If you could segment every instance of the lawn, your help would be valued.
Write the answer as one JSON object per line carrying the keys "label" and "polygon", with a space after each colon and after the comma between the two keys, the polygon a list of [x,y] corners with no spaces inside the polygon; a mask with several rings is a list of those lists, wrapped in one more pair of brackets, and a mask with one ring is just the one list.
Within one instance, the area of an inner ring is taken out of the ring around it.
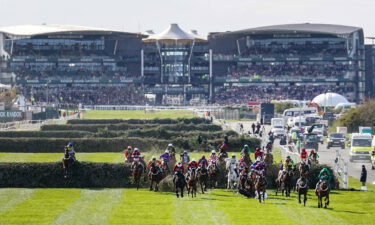
{"label": "lawn", "polygon": [[[198,194],[196,199],[186,198],[178,199],[171,193],[160,193],[150,192],[144,189],[137,191],[133,189],[0,189],[0,224],[125,224],[289,224],[373,224],[375,217],[374,213],[375,207],[375,196],[373,192],[355,192],[333,191],[331,195],[331,204],[328,209],[318,209],[316,199],[311,190],[306,208],[297,203],[296,195],[293,193],[291,198],[276,197],[273,190],[268,191],[269,197],[264,204],[260,204],[254,199],[247,199],[242,196],[226,190],[213,190],[204,195]],[[374,190],[374,186],[369,187]]]}
{"label": "lawn", "polygon": [[[54,162],[59,161],[63,158],[63,153],[0,153],[0,162]],[[76,156],[77,160],[82,161],[96,162],[100,162],[117,163],[124,162],[124,153],[77,153]],[[197,160],[203,155],[205,155],[207,159],[210,153],[206,152],[192,152],[188,154],[190,155],[191,159],[196,158]],[[163,153],[159,152],[158,153],[152,152],[145,152],[144,154],[147,161],[154,155],[157,157]],[[235,157],[239,158],[240,154],[237,152]],[[251,156],[252,160],[254,158],[252,154]],[[233,154],[230,151],[229,155]],[[176,158],[179,159],[179,157]]]}
{"label": "lawn", "polygon": [[90,110],[83,114],[85,115],[82,117],[85,119],[153,119],[157,118],[162,119],[167,118],[171,119],[182,118],[191,118],[195,117],[193,110],[161,110],[149,111],[145,112],[144,110]]}

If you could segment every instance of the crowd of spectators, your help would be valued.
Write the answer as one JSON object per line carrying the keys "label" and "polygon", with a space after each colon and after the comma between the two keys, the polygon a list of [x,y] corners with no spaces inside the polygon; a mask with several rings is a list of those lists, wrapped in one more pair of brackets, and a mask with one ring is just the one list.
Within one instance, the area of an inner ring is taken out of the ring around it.
{"label": "crowd of spectators", "polygon": [[276,57],[274,56],[283,57],[298,57],[302,56],[315,57],[334,56],[336,57],[347,56],[347,52],[346,48],[345,43],[341,43],[334,44],[326,42],[326,43],[314,44],[310,43],[301,44],[293,43],[284,44],[278,43],[272,42],[274,43],[262,44],[257,44],[250,46],[246,47],[242,53],[241,51],[241,57]]}
{"label": "crowd of spectators", "polygon": [[323,85],[307,85],[279,86],[271,85],[269,86],[239,86],[223,88],[215,93],[214,102],[221,105],[229,105],[246,104],[251,101],[258,102],[268,102],[272,100],[283,100],[287,99],[302,100],[311,100],[318,95],[323,93],[327,91],[338,93],[344,95],[354,91],[352,86],[345,86]]}
{"label": "crowd of spectators", "polygon": [[39,103],[44,102],[59,104],[64,103],[90,105],[138,105],[145,104],[146,100],[142,91],[142,90],[137,87],[132,85],[124,87],[99,86],[99,87],[36,87],[25,86],[19,87],[25,97],[31,101],[29,102]]}
{"label": "crowd of spectators", "polygon": [[297,76],[304,77],[302,76],[317,77],[341,77],[345,75],[351,69],[349,65],[337,64],[299,64],[301,63],[291,64],[292,63],[286,64],[254,64],[246,65],[232,66],[228,68],[228,76],[233,77],[239,77],[255,75],[271,77],[282,76],[291,76],[295,77]]}

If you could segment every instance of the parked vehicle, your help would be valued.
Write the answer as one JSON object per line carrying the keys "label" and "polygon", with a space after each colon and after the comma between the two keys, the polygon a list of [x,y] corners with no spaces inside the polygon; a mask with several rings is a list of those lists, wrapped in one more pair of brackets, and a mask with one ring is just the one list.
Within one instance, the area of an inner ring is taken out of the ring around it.
{"label": "parked vehicle", "polygon": [[370,156],[372,149],[372,138],[371,134],[366,134],[368,133],[363,134],[357,133],[353,133],[351,137],[351,142],[349,154],[349,159],[351,163],[355,160],[362,160],[371,161],[371,154]]}
{"label": "parked vehicle", "polygon": [[343,134],[341,133],[330,133],[327,140],[327,149],[330,149],[331,147],[338,146],[342,148],[343,150],[345,147],[345,138]]}
{"label": "parked vehicle", "polygon": [[304,136],[303,140],[303,144],[302,146],[307,150],[313,149],[317,152],[319,149],[319,139],[317,135],[313,133],[307,134],[307,132]]}

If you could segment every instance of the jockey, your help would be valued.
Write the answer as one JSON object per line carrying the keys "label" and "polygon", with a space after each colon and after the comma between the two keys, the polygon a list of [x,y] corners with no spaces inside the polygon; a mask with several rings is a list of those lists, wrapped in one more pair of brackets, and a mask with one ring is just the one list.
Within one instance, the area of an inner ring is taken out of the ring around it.
{"label": "jockey", "polygon": [[159,160],[158,161],[154,155],[150,161],[149,161],[147,166],[150,168],[152,166],[156,166],[160,167],[161,166],[161,162]]}
{"label": "jockey", "polygon": [[244,158],[243,157],[240,159],[239,166],[239,171],[241,172],[243,170],[247,170],[248,168],[247,164],[246,163]]}
{"label": "jockey", "polygon": [[300,156],[301,162],[303,162],[308,165],[309,165],[308,157],[308,153],[307,153],[305,148],[301,148],[301,151]]}
{"label": "jockey", "polygon": [[191,171],[193,169],[197,169],[198,168],[198,164],[194,158],[192,160],[188,165],[188,170]]}
{"label": "jockey", "polygon": [[179,173],[184,174],[185,172],[183,165],[181,162],[177,162],[179,163],[176,163],[173,169],[173,170],[175,173],[175,174]]}
{"label": "jockey", "polygon": [[181,162],[177,162],[179,163],[176,163],[173,169],[174,173],[173,180],[174,183],[177,176],[183,177],[181,178],[184,180],[185,180],[185,176],[184,174],[185,172],[183,164]]}
{"label": "jockey", "polygon": [[246,144],[245,143],[243,150],[242,148],[241,155],[251,156],[250,155],[250,149],[248,145]]}
{"label": "jockey", "polygon": [[320,157],[319,156],[315,151],[314,149],[311,149],[310,153],[308,157],[310,160],[316,160]]}
{"label": "jockey", "polygon": [[209,164],[212,164],[217,162],[218,158],[217,154],[216,156],[216,152],[217,151],[213,150],[212,149],[211,154],[209,158]]}
{"label": "jockey", "polygon": [[69,153],[69,157],[73,159],[74,160],[76,160],[75,156],[75,152],[73,144],[73,142],[69,142],[67,146],[65,147],[67,148]]}
{"label": "jockey", "polygon": [[163,162],[168,163],[169,163],[171,158],[168,148],[164,153],[160,155],[160,160],[161,158]]}
{"label": "jockey", "polygon": [[264,152],[262,152],[264,151],[259,148],[256,148],[254,154],[254,158],[262,157],[260,158],[263,159]]}
{"label": "jockey", "polygon": [[262,161],[260,157],[259,156],[253,164],[252,164],[250,168],[251,168],[251,169],[263,174],[264,177],[266,172],[265,169],[266,171],[266,166],[264,162]]}
{"label": "jockey", "polygon": [[129,159],[133,152],[132,147],[133,146],[128,146],[127,149],[126,148],[124,153],[125,155],[125,160],[128,161],[129,161]]}
{"label": "jockey", "polygon": [[238,178],[239,175],[238,170],[238,163],[236,159],[236,155],[234,154],[232,154],[232,156],[230,160],[229,159],[226,166],[228,171],[229,170],[232,168],[233,168]]}
{"label": "jockey", "polygon": [[228,149],[228,148],[227,144],[223,142],[223,143],[219,148],[219,154],[225,154],[226,156]]}
{"label": "jockey", "polygon": [[319,180],[317,184],[316,185],[316,189],[322,181],[327,180],[329,182],[331,179],[331,175],[328,169],[327,168],[323,168],[320,172],[318,178]]}
{"label": "jockey", "polygon": [[176,153],[175,150],[175,148],[172,143],[169,143],[166,149],[167,150],[172,154],[172,153]]}
{"label": "jockey", "polygon": [[138,162],[143,166],[145,173],[146,171],[146,166],[142,156],[141,155],[140,150],[138,148],[134,148],[134,152],[132,152],[131,157],[133,160],[133,162]]}
{"label": "jockey", "polygon": [[189,155],[188,155],[187,151],[184,151],[183,154],[180,155],[180,160],[182,163],[183,164],[189,163],[190,159]]}
{"label": "jockey", "polygon": [[201,155],[203,156],[199,159],[198,164],[200,166],[203,168],[207,168],[208,167],[208,163],[206,157],[205,159],[205,155]]}
{"label": "jockey", "polygon": [[293,161],[290,156],[287,156],[284,162],[280,168],[280,170],[284,171],[293,170],[295,167],[295,165]]}

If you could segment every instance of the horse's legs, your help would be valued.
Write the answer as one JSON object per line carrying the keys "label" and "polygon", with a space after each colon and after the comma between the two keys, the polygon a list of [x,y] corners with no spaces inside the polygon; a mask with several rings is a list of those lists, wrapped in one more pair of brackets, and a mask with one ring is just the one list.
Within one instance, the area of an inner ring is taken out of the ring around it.
{"label": "horse's legs", "polygon": [[149,191],[153,190],[152,189],[152,186],[153,182],[151,178],[150,182]]}
{"label": "horse's legs", "polygon": [[200,182],[200,183],[202,194],[204,194],[204,186],[203,188],[204,182]]}
{"label": "horse's legs", "polygon": [[265,189],[262,193],[263,204],[264,202],[265,204],[265,194],[266,190]]}
{"label": "horse's legs", "polygon": [[301,194],[299,190],[298,192],[298,199],[300,205],[301,203]]}
{"label": "horse's legs", "polygon": [[184,186],[182,186],[181,189],[181,196],[183,199],[184,195]]}
{"label": "horse's legs", "polygon": [[159,184],[156,180],[155,185],[155,191],[158,191],[158,188]]}
{"label": "horse's legs", "polygon": [[259,190],[257,190],[259,203],[261,203],[261,195]]}
{"label": "horse's legs", "polygon": [[304,194],[304,206],[306,206],[307,196],[307,190]]}

